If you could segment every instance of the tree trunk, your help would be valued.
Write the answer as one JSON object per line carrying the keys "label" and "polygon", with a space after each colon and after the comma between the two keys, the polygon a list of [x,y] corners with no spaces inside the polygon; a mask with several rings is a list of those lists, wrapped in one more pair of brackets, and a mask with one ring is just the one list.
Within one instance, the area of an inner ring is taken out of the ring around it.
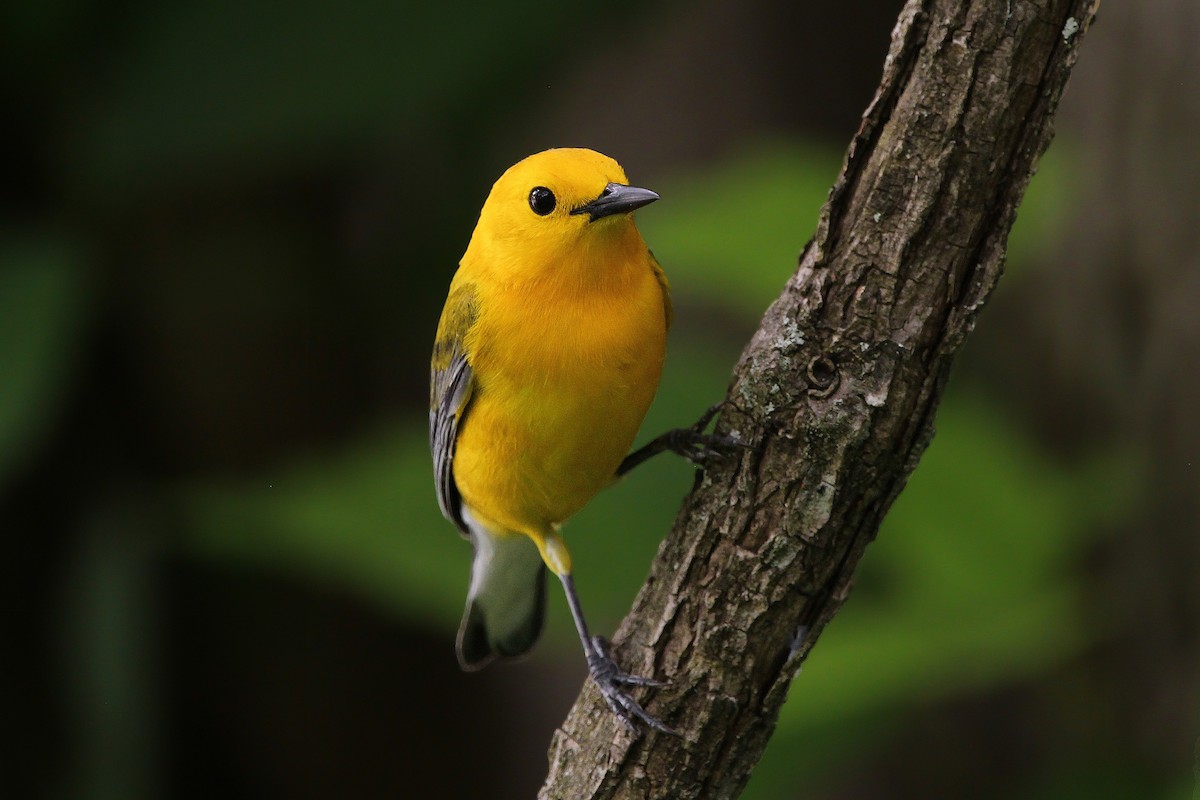
{"label": "tree trunk", "polygon": [[615,635],[614,656],[627,671],[669,679],[671,686],[643,694],[649,710],[682,735],[630,734],[612,714],[589,681],[553,742],[543,799],[737,797],[766,746],[792,678],[822,629],[846,598],[855,567],[933,434],[933,416],[952,361],[1002,272],[1006,237],[1037,159],[1050,141],[1053,114],[1099,0],[908,0],[896,25],[881,81],[793,278],[767,313],[736,367],[717,431],[755,446],[743,458],[711,467],[687,499],[632,610]]}

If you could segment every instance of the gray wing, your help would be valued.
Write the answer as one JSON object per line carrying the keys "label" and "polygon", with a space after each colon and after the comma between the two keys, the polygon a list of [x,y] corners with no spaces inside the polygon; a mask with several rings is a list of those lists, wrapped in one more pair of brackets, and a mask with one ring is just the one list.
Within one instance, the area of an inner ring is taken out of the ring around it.
{"label": "gray wing", "polygon": [[452,287],[441,317],[431,360],[430,413],[430,445],[433,461],[437,498],[443,515],[455,524],[463,534],[469,538],[469,530],[462,513],[462,499],[453,477],[453,462],[458,430],[470,404],[474,382],[472,370],[465,347],[466,338],[477,317],[474,288],[469,284]]}

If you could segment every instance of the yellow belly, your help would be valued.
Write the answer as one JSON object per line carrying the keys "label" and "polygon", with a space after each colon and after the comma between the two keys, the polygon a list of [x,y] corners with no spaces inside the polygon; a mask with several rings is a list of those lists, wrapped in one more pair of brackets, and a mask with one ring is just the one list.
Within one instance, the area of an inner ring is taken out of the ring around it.
{"label": "yellow belly", "polygon": [[454,462],[454,477],[466,504],[491,527],[537,536],[573,515],[614,478],[616,468],[629,449],[657,389],[665,351],[666,328],[661,287],[648,269],[645,278],[613,295],[587,295],[534,308],[506,298],[481,311],[472,361],[475,383],[471,405],[459,431]]}

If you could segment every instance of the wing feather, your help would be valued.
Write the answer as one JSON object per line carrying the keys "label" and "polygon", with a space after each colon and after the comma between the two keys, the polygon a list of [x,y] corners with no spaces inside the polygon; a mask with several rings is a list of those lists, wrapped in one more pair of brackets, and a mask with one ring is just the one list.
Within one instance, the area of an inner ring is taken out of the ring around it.
{"label": "wing feather", "polygon": [[469,529],[463,517],[462,500],[453,476],[453,461],[459,427],[470,405],[474,383],[472,369],[466,347],[467,335],[477,319],[476,293],[471,283],[452,287],[442,314],[431,360],[430,409],[430,446],[433,460],[437,498],[443,515],[457,526],[464,536],[469,537]]}
{"label": "wing feather", "polygon": [[667,329],[669,330],[673,322],[673,304],[671,299],[669,282],[665,273],[652,251],[648,250],[651,267],[660,286],[663,294],[664,313]]}

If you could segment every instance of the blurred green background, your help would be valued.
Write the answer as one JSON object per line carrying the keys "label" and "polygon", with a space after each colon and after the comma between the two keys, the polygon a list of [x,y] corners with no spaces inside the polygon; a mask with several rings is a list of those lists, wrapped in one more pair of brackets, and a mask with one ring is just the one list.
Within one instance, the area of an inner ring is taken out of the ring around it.
{"label": "blurred green background", "polygon": [[[678,315],[666,375],[645,433],[689,422],[720,396],[742,345],[792,269],[878,76],[899,1],[815,2],[422,5],[390,2],[11,2],[0,11],[6,152],[0,195],[0,507],[9,627],[1,795],[16,798],[531,798],[545,773],[545,749],[585,675],[567,610],[552,586],[547,636],[527,662],[462,675],[452,645],[468,577],[469,548],[437,513],[426,441],[427,357],[446,288],[491,183],[510,162],[551,145],[587,145],[618,158],[634,181],[663,195],[638,221],[674,284]],[[1087,40],[1048,154],[1014,230],[1008,273],[953,377],[932,446],[862,565],[854,594],[805,665],[746,798],[1160,798],[1189,796],[1200,716],[1200,314],[1200,147],[1200,18],[1192,0],[1152,0],[1109,7]],[[686,464],[661,458],[604,494],[568,526],[581,592],[599,631],[612,631],[633,597],[692,477]]]}

